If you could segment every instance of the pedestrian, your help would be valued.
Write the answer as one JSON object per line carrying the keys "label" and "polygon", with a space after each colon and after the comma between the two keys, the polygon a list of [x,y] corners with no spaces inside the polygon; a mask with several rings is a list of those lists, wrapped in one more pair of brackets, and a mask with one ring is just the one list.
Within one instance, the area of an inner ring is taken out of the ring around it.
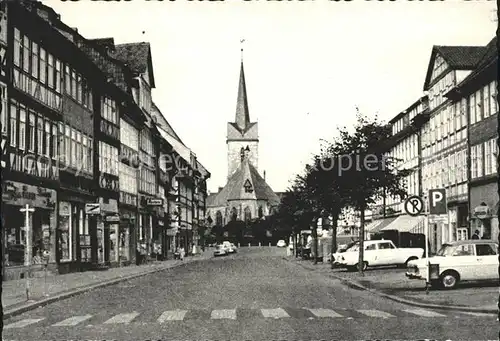
{"label": "pedestrian", "polygon": [[183,260],[185,255],[185,251],[184,247],[181,247],[180,250],[180,259]]}
{"label": "pedestrian", "polygon": [[481,239],[479,235],[480,231],[479,230],[475,230],[475,232],[473,236],[472,235],[472,239]]}

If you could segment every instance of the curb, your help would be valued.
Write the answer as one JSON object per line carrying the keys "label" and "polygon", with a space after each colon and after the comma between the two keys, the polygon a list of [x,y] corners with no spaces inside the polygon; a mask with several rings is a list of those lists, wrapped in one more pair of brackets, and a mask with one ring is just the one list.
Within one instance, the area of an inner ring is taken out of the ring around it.
{"label": "curb", "polygon": [[82,294],[95,289],[101,288],[122,282],[128,280],[174,268],[184,264],[194,263],[195,262],[210,259],[211,257],[204,259],[194,259],[187,261],[181,262],[177,264],[163,267],[157,269],[145,271],[124,277],[120,277],[87,286],[74,289],[70,291],[61,293],[54,296],[43,299],[9,310],[3,311],[3,318],[6,319],[43,306],[69,298]]}
{"label": "curb", "polygon": [[[381,292],[380,290],[369,288],[361,284],[356,281],[343,278],[339,276],[332,273],[328,275],[342,282],[342,284],[352,286],[357,288],[394,301],[408,305],[420,307],[424,308],[428,308],[444,310],[455,311],[498,314],[498,309],[481,308],[471,307],[445,306],[429,303],[418,302],[413,300],[403,298],[398,296],[385,293]],[[305,269],[313,271],[299,263],[296,263]],[[285,260],[290,260],[284,257],[283,257]]]}

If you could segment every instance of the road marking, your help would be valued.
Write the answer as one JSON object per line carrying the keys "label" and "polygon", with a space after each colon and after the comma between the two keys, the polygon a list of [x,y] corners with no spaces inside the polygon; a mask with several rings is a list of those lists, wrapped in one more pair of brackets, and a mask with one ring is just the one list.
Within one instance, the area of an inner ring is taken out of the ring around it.
{"label": "road marking", "polygon": [[421,309],[405,309],[403,311],[420,316],[427,317],[444,317],[445,315],[435,312],[427,310]]}
{"label": "road marking", "polygon": [[320,308],[321,309],[307,309],[317,317],[343,317],[343,316],[332,310],[328,309],[324,309]]}
{"label": "road marking", "polygon": [[18,328],[22,328],[29,325],[42,321],[45,318],[42,318],[38,319],[26,319],[15,322],[4,327],[4,329]]}
{"label": "road marking", "polygon": [[229,310],[231,309],[225,309],[223,310],[213,310],[211,313],[211,319],[231,319],[235,320],[236,318],[236,311],[235,309]]}
{"label": "road marking", "polygon": [[393,317],[395,316],[382,311],[376,310],[356,310],[359,312],[363,314],[368,316],[373,317],[386,318]]}
{"label": "road marking", "polygon": [[498,314],[492,313],[484,313],[468,312],[461,312],[461,313],[473,316],[482,317],[492,317],[497,315]]}
{"label": "road marking", "polygon": [[281,318],[290,317],[285,310],[281,308],[276,308],[278,309],[261,309],[261,311],[264,317],[267,318],[274,318],[276,319]]}
{"label": "road marking", "polygon": [[127,324],[129,323],[140,314],[136,312],[132,312],[134,313],[123,314],[119,314],[104,322],[104,324]]}
{"label": "road marking", "polygon": [[186,310],[176,310],[172,311],[167,311],[163,312],[161,316],[157,319],[157,322],[162,323],[166,321],[179,321],[183,320],[187,312]]}
{"label": "road marking", "polygon": [[92,317],[92,315],[85,315],[83,316],[77,316],[71,317],[69,318],[52,325],[53,326],[74,326]]}

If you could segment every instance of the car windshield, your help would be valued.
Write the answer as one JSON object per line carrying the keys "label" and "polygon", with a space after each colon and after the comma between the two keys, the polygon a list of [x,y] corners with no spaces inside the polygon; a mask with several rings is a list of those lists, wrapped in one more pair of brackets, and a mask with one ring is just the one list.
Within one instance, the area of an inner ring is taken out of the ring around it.
{"label": "car windshield", "polygon": [[455,249],[455,247],[449,244],[444,244],[441,248],[436,254],[436,256],[451,256],[453,253]]}
{"label": "car windshield", "polygon": [[359,251],[359,244],[355,244],[351,246],[346,249],[346,251]]}

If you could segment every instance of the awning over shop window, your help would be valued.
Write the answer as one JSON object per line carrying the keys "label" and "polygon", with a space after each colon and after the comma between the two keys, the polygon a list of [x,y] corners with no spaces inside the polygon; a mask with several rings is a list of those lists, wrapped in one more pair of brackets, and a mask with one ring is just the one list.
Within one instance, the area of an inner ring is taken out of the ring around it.
{"label": "awning over shop window", "polygon": [[191,159],[191,154],[190,149],[185,146],[179,141],[162,129],[158,127],[158,130],[163,138],[170,144],[173,148],[186,162],[190,163]]}
{"label": "awning over shop window", "polygon": [[374,221],[365,226],[365,231],[367,232],[371,232],[371,230],[375,229],[384,221],[382,220],[378,220]]}
{"label": "awning over shop window", "polygon": [[381,231],[394,230],[401,232],[415,232],[419,230],[423,226],[424,222],[424,216],[418,216],[400,215],[393,221],[389,224],[382,228]]}
{"label": "awning over shop window", "polygon": [[396,217],[391,217],[389,218],[381,219],[374,222],[372,223],[376,223],[376,225],[371,227],[371,229],[366,231],[372,234],[376,233],[380,231],[393,222],[398,218]]}

